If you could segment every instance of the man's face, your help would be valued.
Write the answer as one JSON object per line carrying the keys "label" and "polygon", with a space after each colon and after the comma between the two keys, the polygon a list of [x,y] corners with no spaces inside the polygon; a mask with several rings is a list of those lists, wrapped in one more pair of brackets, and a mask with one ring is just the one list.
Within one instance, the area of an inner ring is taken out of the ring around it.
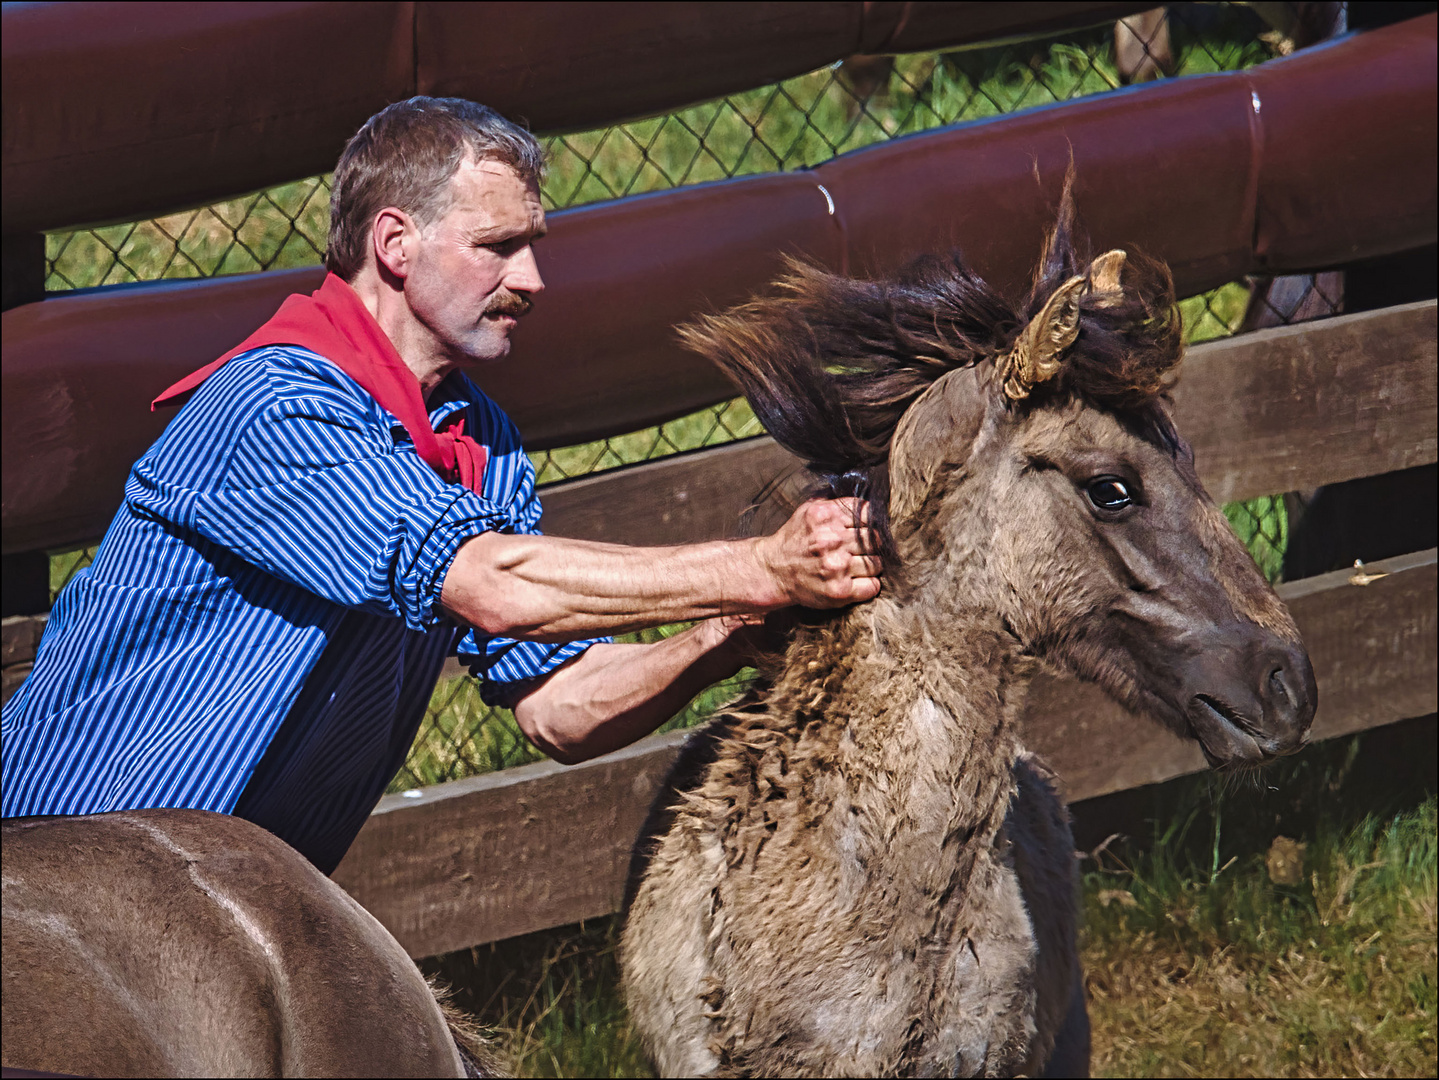
{"label": "man's face", "polygon": [[546,225],[538,189],[500,161],[464,161],[450,181],[451,208],[422,231],[404,286],[405,297],[416,318],[433,334],[453,363],[466,364],[502,359],[510,351],[510,331],[530,306],[530,298],[544,288],[531,244],[545,234]]}

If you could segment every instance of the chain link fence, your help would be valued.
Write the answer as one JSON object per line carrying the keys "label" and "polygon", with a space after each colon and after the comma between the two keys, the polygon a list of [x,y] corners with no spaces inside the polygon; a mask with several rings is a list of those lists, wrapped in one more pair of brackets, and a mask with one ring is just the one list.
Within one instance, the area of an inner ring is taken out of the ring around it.
{"label": "chain link fence", "polygon": [[[1305,5],[1183,4],[1153,10],[1115,24],[1051,39],[972,49],[854,58],[807,74],[646,120],[542,138],[550,159],[541,199],[552,210],[720,179],[817,165],[841,153],[916,132],[1115,90],[1130,82],[1244,68],[1293,50],[1284,17]],[[319,264],[328,229],[329,176],[317,176],[210,206],[145,221],[50,234],[46,246],[47,290],[56,291],[162,279],[206,277]],[[471,680],[457,677],[438,686],[413,750],[392,791],[435,783],[538,759],[507,712],[484,706]],[[738,398],[654,428],[531,455],[539,482],[544,484],[761,434],[749,405]],[[1342,307],[1342,276],[1239,281],[1181,303],[1191,342],[1331,314]],[[1288,531],[1284,499],[1278,495],[1224,508],[1270,580],[1279,577]],[[88,548],[52,556],[51,585],[57,592],[94,553]],[[742,678],[701,695],[671,725],[692,724],[743,683]],[[665,628],[640,637],[651,640],[679,629]],[[1255,13],[1264,8],[1273,26]]]}

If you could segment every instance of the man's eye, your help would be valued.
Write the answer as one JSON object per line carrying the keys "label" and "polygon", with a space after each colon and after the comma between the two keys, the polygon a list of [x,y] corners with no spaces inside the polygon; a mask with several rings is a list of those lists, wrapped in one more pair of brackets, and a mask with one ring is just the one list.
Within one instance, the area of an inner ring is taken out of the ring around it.
{"label": "man's eye", "polygon": [[1101,476],[1091,480],[1086,487],[1086,492],[1089,499],[1096,508],[1107,511],[1117,511],[1129,506],[1133,500],[1128,485],[1121,478],[1113,476]]}

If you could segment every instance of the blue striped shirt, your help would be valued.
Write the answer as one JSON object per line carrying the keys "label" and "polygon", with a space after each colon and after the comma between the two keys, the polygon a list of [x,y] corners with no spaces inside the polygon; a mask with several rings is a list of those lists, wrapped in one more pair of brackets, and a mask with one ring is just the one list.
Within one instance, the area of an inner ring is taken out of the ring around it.
{"label": "blue striped shirt", "polygon": [[238,814],[269,828],[327,872],[336,866],[408,751],[446,656],[457,651],[481,680],[485,700],[502,704],[523,684],[581,653],[591,641],[548,646],[460,631],[439,606],[440,587],[460,543],[484,530],[535,533],[541,509],[531,467],[509,418],[461,373],[449,376],[428,402],[436,429],[463,409],[467,432],[491,450],[480,493],[446,482],[418,457],[400,422],[335,365],[302,347],[266,346],[231,359],[206,381],[129,474],[124,501],[93,561],[57,597],[32,672],[3,710],[3,816],[78,814],[151,807],[189,807]]}

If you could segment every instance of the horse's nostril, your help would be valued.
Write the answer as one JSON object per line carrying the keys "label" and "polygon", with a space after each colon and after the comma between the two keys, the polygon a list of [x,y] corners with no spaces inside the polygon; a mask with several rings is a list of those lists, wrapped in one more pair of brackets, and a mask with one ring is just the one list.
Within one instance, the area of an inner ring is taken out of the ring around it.
{"label": "horse's nostril", "polygon": [[1265,700],[1264,710],[1267,721],[1278,725],[1276,731],[1286,730],[1300,736],[1310,727],[1315,710],[1317,694],[1310,663],[1302,648],[1274,649],[1262,658],[1260,670],[1266,672],[1261,688],[1262,695]]}
{"label": "horse's nostril", "polygon": [[1270,674],[1269,679],[1271,690],[1283,698],[1291,708],[1297,709],[1299,705],[1296,694],[1284,677],[1285,674],[1283,668],[1275,668]]}

